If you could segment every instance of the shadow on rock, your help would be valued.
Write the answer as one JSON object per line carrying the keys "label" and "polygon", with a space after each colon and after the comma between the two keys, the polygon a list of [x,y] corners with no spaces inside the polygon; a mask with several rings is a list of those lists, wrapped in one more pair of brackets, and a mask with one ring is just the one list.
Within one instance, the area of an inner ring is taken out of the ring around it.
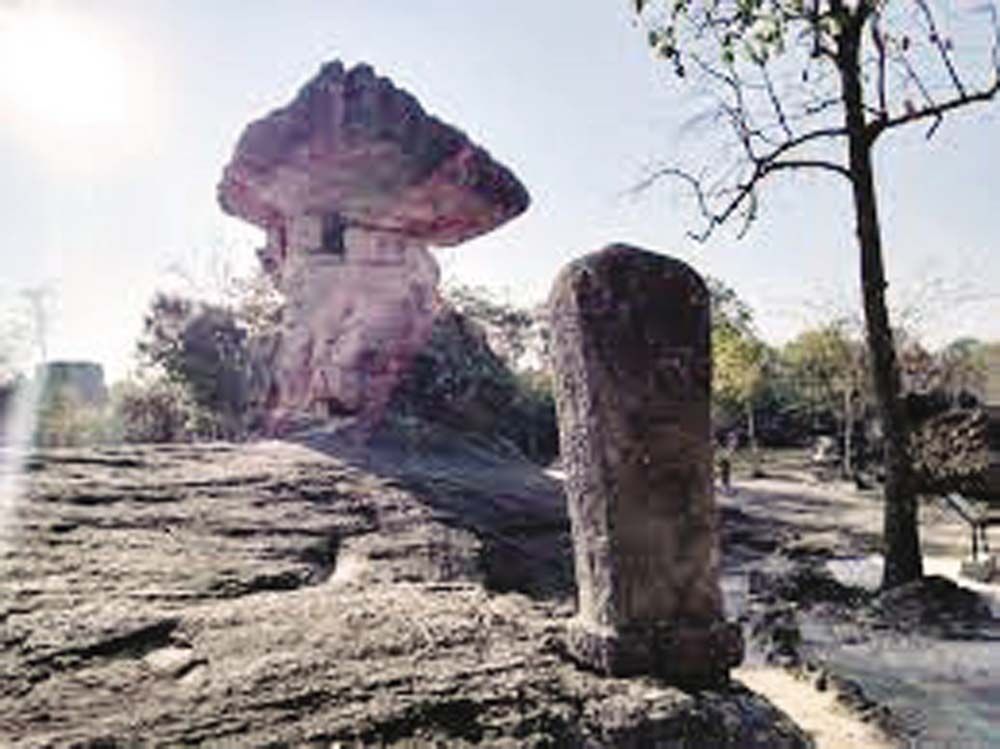
{"label": "shadow on rock", "polygon": [[389,485],[409,493],[431,510],[435,521],[456,529],[471,532],[479,542],[482,579],[488,589],[498,592],[514,591],[541,598],[573,596],[572,542],[562,485],[504,441],[420,420],[389,420],[360,444],[351,429],[318,430],[294,436],[289,440],[389,481]]}

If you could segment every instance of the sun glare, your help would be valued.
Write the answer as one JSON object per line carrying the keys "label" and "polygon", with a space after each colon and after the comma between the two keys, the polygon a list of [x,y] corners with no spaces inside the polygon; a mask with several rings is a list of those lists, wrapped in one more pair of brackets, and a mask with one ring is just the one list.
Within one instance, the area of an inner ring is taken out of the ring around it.
{"label": "sun glare", "polygon": [[69,165],[99,161],[106,163],[109,157],[134,153],[149,137],[149,95],[141,74],[143,67],[124,41],[89,18],[67,12],[17,6],[0,15],[0,101],[4,115],[0,127],[13,125],[17,132],[42,149],[47,158]]}

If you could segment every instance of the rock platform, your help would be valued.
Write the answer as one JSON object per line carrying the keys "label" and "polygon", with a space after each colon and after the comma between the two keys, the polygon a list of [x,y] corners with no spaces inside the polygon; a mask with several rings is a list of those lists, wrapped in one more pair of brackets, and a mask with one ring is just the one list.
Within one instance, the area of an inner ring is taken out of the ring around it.
{"label": "rock platform", "polygon": [[25,496],[17,503],[15,526],[4,529],[0,551],[0,745],[15,747],[201,746],[205,747],[464,746],[519,747],[808,747],[810,741],[776,709],[738,684],[714,691],[684,692],[648,678],[603,678],[575,667],[560,650],[558,634],[573,611],[567,519],[559,485],[527,464],[453,442],[446,452],[333,457],[301,444],[272,443],[50,450],[30,459]]}

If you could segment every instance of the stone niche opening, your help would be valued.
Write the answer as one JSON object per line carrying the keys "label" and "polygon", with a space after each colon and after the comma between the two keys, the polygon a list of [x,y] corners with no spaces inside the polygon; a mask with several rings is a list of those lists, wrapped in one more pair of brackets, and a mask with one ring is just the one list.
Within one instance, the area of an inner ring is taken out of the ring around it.
{"label": "stone niche opening", "polygon": [[321,220],[321,252],[343,258],[346,252],[344,235],[346,228],[345,223],[338,213],[333,212],[322,215]]}

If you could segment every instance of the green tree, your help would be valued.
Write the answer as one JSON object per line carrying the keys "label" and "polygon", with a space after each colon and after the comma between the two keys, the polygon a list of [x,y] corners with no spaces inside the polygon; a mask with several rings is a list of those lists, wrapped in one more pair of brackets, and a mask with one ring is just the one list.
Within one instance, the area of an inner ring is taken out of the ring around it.
{"label": "green tree", "polygon": [[706,280],[710,297],[713,333],[718,330],[725,329],[742,334],[751,334],[753,330],[753,312],[749,304],[738,295],[736,291],[719,279],[709,276]]}
{"label": "green tree", "polygon": [[768,346],[758,336],[754,327],[752,309],[734,290],[719,279],[710,277],[706,280],[709,290],[712,313],[712,355],[713,375],[712,388],[714,408],[724,413],[740,412],[746,420],[747,433],[753,461],[753,474],[760,474],[760,453],[758,445],[755,412],[760,399],[770,384],[770,366],[771,353]]}
{"label": "green tree", "polygon": [[962,338],[953,341],[941,349],[936,356],[939,368],[941,388],[954,399],[964,395],[982,398],[985,394],[985,388],[987,372],[987,353],[990,345],[971,338]]}
{"label": "green tree", "polygon": [[535,351],[546,339],[545,322],[529,310],[498,301],[484,289],[452,285],[445,290],[445,304],[439,312],[429,341],[417,355],[393,395],[393,410],[397,415],[410,416],[501,439],[513,444],[529,459],[545,465],[558,453],[558,433],[551,381],[543,352]]}
{"label": "green tree", "polygon": [[767,383],[765,368],[767,349],[764,343],[756,337],[725,326],[713,328],[712,352],[713,366],[713,389],[715,398],[724,402],[729,401],[740,405],[746,417],[747,432],[754,463],[754,473],[759,474],[759,452],[755,416],[755,406]]}
{"label": "green tree", "polygon": [[200,407],[218,416],[219,437],[236,438],[243,436],[248,398],[247,388],[248,368],[245,330],[229,308],[157,293],[144,320],[144,329],[138,347],[141,360],[148,366],[161,371],[168,377],[189,389],[191,395]]}
{"label": "green tree", "polygon": [[539,329],[545,326],[531,310],[498,300],[488,289],[460,284],[453,284],[446,287],[443,295],[446,303],[482,328],[495,352],[504,360],[511,369],[518,370],[526,368],[523,364],[526,357],[537,347],[535,338],[543,338],[548,334]]}
{"label": "green tree", "polygon": [[272,335],[280,328],[285,302],[283,295],[276,287],[274,281],[261,270],[257,270],[249,275],[232,277],[225,288],[225,305],[215,305],[231,309],[234,317],[250,338],[262,337]]}
{"label": "green tree", "polygon": [[901,399],[901,380],[885,298],[886,282],[873,155],[886,134],[914,125],[925,125],[930,137],[949,113],[993,100],[1000,91],[1000,27],[996,3],[985,0],[962,12],[951,3],[928,0],[634,0],[635,8],[647,26],[649,43],[681,77],[716,95],[718,120],[730,140],[718,173],[670,167],[652,177],[673,176],[690,186],[705,222],[702,238],[730,219],[742,219],[744,230],[757,215],[761,186],[773,176],[806,169],[843,180],[851,192],[857,237],[866,337],[875,392],[885,437],[884,539],[885,561],[883,587],[889,588],[922,576],[916,497],[917,488],[908,447],[910,429]]}
{"label": "green tree", "polygon": [[835,321],[819,328],[805,331],[784,346],[781,355],[783,369],[801,399],[810,409],[836,414],[841,427],[843,470],[845,476],[853,475],[853,467],[851,462],[853,427],[868,393],[865,360],[863,345],[849,334],[847,324],[842,321]]}
{"label": "green tree", "polygon": [[112,388],[111,400],[117,436],[120,440],[132,443],[160,443],[187,442],[195,439],[215,436],[217,429],[213,415],[197,404],[189,388],[184,384],[162,374],[147,380],[128,380],[117,384]]}

